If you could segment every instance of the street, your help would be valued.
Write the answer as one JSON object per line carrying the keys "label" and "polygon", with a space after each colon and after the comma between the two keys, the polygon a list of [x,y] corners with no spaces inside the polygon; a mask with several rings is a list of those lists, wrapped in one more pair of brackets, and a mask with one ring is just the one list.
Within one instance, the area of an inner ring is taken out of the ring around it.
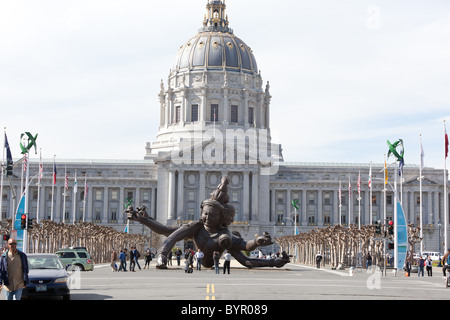
{"label": "street", "polygon": [[349,270],[336,271],[325,268],[318,270],[314,267],[288,263],[284,268],[248,269],[242,267],[236,261],[232,261],[231,274],[223,274],[221,269],[219,274],[215,274],[214,269],[203,269],[187,275],[181,267],[176,267],[176,262],[166,270],[157,270],[153,261],[150,269],[140,270],[136,268],[137,272],[112,272],[109,265],[96,265],[94,272],[81,272],[78,282],[71,284],[76,287],[71,290],[71,300],[183,300],[190,301],[213,300],[340,300],[354,300],[358,299],[371,300],[450,299],[450,289],[446,289],[442,277],[441,268],[433,268],[433,277],[418,277],[417,273],[412,273],[410,278],[404,276],[404,271],[395,275],[390,269],[385,277],[378,272],[356,271],[351,276]]}

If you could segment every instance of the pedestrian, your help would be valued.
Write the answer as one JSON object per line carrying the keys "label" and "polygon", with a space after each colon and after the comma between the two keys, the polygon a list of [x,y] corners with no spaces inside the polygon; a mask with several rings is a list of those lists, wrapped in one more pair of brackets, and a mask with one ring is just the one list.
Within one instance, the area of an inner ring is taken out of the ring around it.
{"label": "pedestrian", "polygon": [[172,260],[173,252],[171,251],[170,250],[167,256],[167,265],[171,265],[172,267]]}
{"label": "pedestrian", "polygon": [[[134,251],[133,252],[135,265],[137,265],[139,269],[140,271],[141,269],[138,259],[140,258],[140,253],[137,249],[135,245],[134,247]],[[134,267],[133,270],[134,272]]]}
{"label": "pedestrian", "polygon": [[182,252],[178,247],[175,252],[176,257],[177,261],[177,265],[180,266],[181,256],[182,256]]}
{"label": "pedestrian", "polygon": [[372,258],[369,252],[368,251],[366,258],[366,269],[369,270],[369,266],[371,269],[372,263]]}
{"label": "pedestrian", "polygon": [[319,251],[318,254],[317,254],[315,259],[316,259],[317,270],[318,269],[320,269],[320,263],[323,257]]}
{"label": "pedestrian", "polygon": [[8,239],[8,250],[1,255],[0,262],[0,288],[3,288],[5,292],[5,296],[6,300],[21,300],[22,292],[29,282],[28,275],[29,270],[28,265],[27,255],[21,251],[17,249],[17,241],[13,238]]}
{"label": "pedestrian", "polygon": [[411,266],[411,262],[410,257],[408,257],[405,262],[405,266],[406,276],[409,277],[410,277]]}
{"label": "pedestrian", "polygon": [[432,276],[432,261],[430,256],[428,256],[426,262],[426,266],[427,274],[428,276]]}
{"label": "pedestrian", "polygon": [[134,267],[135,269],[135,265],[134,250],[133,251],[134,247],[134,246],[132,246],[130,251],[129,258],[130,264],[129,271],[135,272]]}
{"label": "pedestrian", "polygon": [[219,267],[220,253],[218,251],[214,251],[213,253],[213,257],[215,269],[215,273],[218,274],[219,274]]}
{"label": "pedestrian", "polygon": [[199,248],[198,250],[195,254],[195,257],[197,261],[197,271],[201,271],[201,263],[204,256],[204,254]]}
{"label": "pedestrian", "polygon": [[111,257],[111,267],[113,272],[116,272],[117,271],[117,267],[116,262],[118,258],[117,252],[113,247]]}
{"label": "pedestrian", "polygon": [[150,249],[151,248],[147,249],[145,256],[145,264],[143,269],[145,269],[147,267],[149,270],[150,264],[150,263],[152,260],[152,254]]}
{"label": "pedestrian", "polygon": [[121,270],[125,272],[127,271],[126,268],[127,267],[126,258],[127,249],[126,248],[122,250],[121,249],[119,256],[120,263],[120,267],[119,267],[118,271],[122,271]]}
{"label": "pedestrian", "polygon": [[224,259],[223,274],[225,274],[227,270],[229,275],[230,274],[230,270],[231,254],[227,251],[225,251],[224,255]]}
{"label": "pedestrian", "polygon": [[423,278],[424,274],[424,260],[422,256],[418,259],[418,274],[419,278],[421,273]]}
{"label": "pedestrian", "polygon": [[188,253],[187,259],[189,263],[189,267],[192,271],[193,269],[194,254],[192,250],[189,250]]}

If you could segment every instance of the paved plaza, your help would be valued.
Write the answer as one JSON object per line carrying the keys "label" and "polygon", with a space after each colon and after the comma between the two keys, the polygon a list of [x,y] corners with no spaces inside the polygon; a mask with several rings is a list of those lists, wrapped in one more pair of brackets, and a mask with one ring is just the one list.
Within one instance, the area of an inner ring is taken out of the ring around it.
{"label": "paved plaza", "polygon": [[112,272],[109,265],[96,265],[94,272],[81,272],[78,283],[73,283],[77,288],[71,290],[71,300],[180,300],[187,301],[224,300],[229,301],[250,300],[254,301],[273,300],[371,300],[450,299],[450,289],[446,289],[442,277],[441,268],[433,268],[433,277],[418,277],[417,273],[412,273],[410,278],[405,277],[403,272],[396,275],[389,269],[385,276],[378,272],[357,271],[351,274],[349,270],[337,271],[326,267],[319,270],[314,267],[295,264],[291,263],[282,268],[247,269],[232,260],[231,274],[222,274],[222,267],[219,274],[215,274],[214,269],[203,269],[187,275],[182,268],[175,265],[166,270],[156,270],[154,260],[150,269],[140,270],[136,268],[137,272]]}

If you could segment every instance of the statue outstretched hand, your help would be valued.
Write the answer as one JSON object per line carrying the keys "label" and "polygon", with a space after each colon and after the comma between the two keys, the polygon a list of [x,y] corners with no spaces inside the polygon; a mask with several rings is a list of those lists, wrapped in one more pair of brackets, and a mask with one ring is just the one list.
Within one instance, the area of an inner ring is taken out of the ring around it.
{"label": "statue outstretched hand", "polygon": [[276,258],[274,262],[274,266],[279,268],[284,266],[285,264],[290,262],[290,258],[289,260],[290,255],[289,255],[284,251],[283,251],[280,258]]}
{"label": "statue outstretched hand", "polygon": [[128,206],[128,207],[125,211],[125,212],[127,215],[127,219],[134,221],[138,221],[138,222],[143,218],[150,218],[146,210],[146,207],[144,206],[137,207],[135,211],[133,206]]}
{"label": "statue outstretched hand", "polygon": [[274,244],[269,233],[268,232],[264,232],[263,235],[255,239],[257,244],[262,247],[262,246],[266,246]]}

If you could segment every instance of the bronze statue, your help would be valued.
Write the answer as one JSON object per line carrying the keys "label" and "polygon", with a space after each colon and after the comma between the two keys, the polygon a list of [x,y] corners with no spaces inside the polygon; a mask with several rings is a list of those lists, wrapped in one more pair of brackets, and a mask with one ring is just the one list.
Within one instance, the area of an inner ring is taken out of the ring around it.
{"label": "bronze statue", "polygon": [[252,251],[258,247],[270,245],[273,243],[269,234],[266,232],[261,236],[249,241],[242,239],[238,232],[231,233],[228,227],[231,223],[235,214],[235,210],[233,206],[229,204],[228,187],[228,177],[224,176],[219,185],[211,194],[210,198],[203,201],[201,205],[201,217],[199,221],[193,221],[180,227],[176,226],[172,227],[166,226],[156,221],[148,215],[145,205],[135,209],[131,206],[125,211],[129,220],[137,221],[148,227],[155,232],[167,236],[167,238],[164,242],[159,254],[156,267],[162,269],[167,268],[167,255],[176,242],[189,238],[193,239],[196,245],[204,254],[202,261],[202,265],[206,268],[210,268],[214,265],[213,256],[214,251],[218,251],[220,255],[226,250],[242,265],[249,268],[256,267],[281,267],[289,262],[289,256],[283,251],[280,258],[272,259],[256,259],[247,257],[241,250]]}

